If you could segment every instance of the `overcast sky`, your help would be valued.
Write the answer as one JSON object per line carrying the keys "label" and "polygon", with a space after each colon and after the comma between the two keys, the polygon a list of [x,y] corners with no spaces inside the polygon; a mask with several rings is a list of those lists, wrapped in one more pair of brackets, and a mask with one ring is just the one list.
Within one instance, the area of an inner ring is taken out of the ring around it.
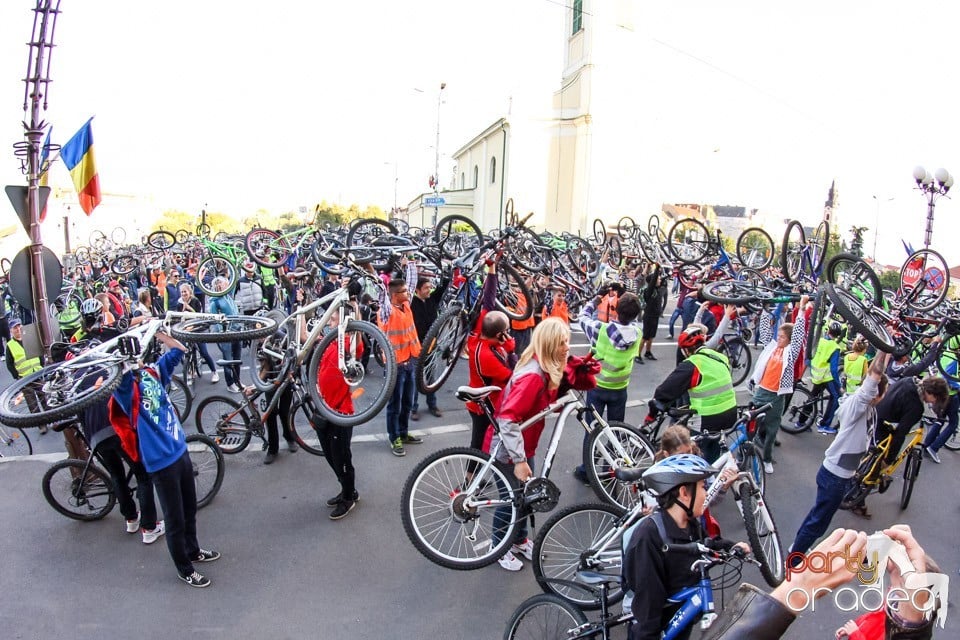
{"label": "overcast sky", "polygon": [[[451,166],[449,155],[506,112],[511,100],[548,101],[562,74],[564,0],[454,0],[249,3],[169,0],[162,3],[63,0],[57,28],[47,120],[54,124],[54,142],[62,143],[92,114],[100,178],[105,193],[155,195],[158,208],[227,210],[242,216],[261,208],[284,210],[327,200],[392,207],[395,171],[400,205],[424,190],[433,170],[439,84],[447,82],[441,113],[441,169]],[[926,205],[910,179],[914,164],[960,170],[960,135],[957,131],[957,4],[948,2],[709,2],[699,1],[662,3],[638,2],[631,37],[637,39],[637,75],[622,82],[645,82],[662,136],[655,153],[662,155],[662,200],[738,205],[775,211],[815,224],[832,178],[839,182],[843,231],[856,221],[874,228],[877,198],[882,200],[879,251],[882,262],[901,262],[900,237],[921,246]],[[5,185],[23,182],[11,145],[22,137],[23,82],[32,22],[32,0],[5,0],[0,6],[0,128],[5,153],[0,168]],[[943,198],[937,208],[934,245],[955,265],[960,261],[960,223],[955,202]],[[62,163],[54,168],[53,184],[69,183]]]}

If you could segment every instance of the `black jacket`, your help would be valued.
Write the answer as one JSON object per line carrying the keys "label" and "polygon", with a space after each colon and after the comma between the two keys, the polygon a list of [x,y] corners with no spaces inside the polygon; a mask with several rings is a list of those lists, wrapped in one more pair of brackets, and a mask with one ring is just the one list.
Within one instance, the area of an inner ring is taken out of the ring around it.
{"label": "black jacket", "polygon": [[422,300],[417,296],[411,293],[410,300],[410,304],[419,340],[422,342],[434,321],[438,318],[440,303],[450,281],[449,278],[442,278],[440,283],[426,300]]}

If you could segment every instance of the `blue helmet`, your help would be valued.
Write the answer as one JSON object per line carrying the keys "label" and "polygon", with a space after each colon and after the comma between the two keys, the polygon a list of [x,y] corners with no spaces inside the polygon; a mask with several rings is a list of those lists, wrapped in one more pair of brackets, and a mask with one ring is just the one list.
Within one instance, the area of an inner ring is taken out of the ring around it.
{"label": "blue helmet", "polygon": [[644,472],[642,478],[646,487],[658,496],[664,495],[676,487],[690,483],[695,483],[712,476],[718,473],[708,462],[699,456],[691,454],[679,454],[668,457],[652,466]]}

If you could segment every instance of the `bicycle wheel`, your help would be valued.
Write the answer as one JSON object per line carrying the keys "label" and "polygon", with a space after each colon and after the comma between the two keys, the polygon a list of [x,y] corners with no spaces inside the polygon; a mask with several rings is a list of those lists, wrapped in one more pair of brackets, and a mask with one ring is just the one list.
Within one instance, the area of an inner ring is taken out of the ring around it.
{"label": "bicycle wheel", "polygon": [[516,235],[510,239],[510,256],[524,269],[533,273],[544,272],[551,262],[550,255],[547,249],[541,248],[542,242],[541,238],[529,229],[523,227],[515,229]]}
{"label": "bicycle wheel", "polygon": [[820,273],[826,254],[827,246],[829,242],[830,230],[829,224],[826,220],[822,220],[815,230],[811,238],[810,251],[811,266],[813,271],[810,275],[814,277]]}
{"label": "bicycle wheel", "polygon": [[616,227],[618,236],[622,239],[626,240],[632,238],[633,235],[637,226],[633,219],[629,216],[622,216],[618,222]]}
{"label": "bicycle wheel", "polygon": [[[477,569],[491,564],[503,555],[512,543],[520,511],[516,503],[509,500],[507,494],[515,487],[513,479],[491,463],[488,467],[489,454],[462,446],[437,451],[422,460],[410,473],[403,488],[401,502],[401,515],[406,534],[418,551],[431,561],[443,567],[459,570]],[[494,514],[498,508],[508,511],[507,524],[500,541],[493,546]],[[475,484],[476,488],[470,495],[464,490]],[[491,505],[502,500],[508,504]],[[482,477],[472,477],[476,473],[482,473]]]}
{"label": "bicycle wheel", "polygon": [[105,360],[76,363],[69,362],[53,364],[14,382],[0,393],[0,422],[12,427],[30,427],[44,425],[75,414],[91,404],[106,399],[119,386],[122,375],[122,367],[118,362]]}
{"label": "bicycle wheel", "polygon": [[840,509],[846,509],[859,504],[868,496],[877,485],[881,463],[880,457],[882,452],[877,449],[872,449],[862,458],[850,485],[844,495]]}
{"label": "bicycle wheel", "polygon": [[512,320],[522,321],[528,319],[533,313],[533,298],[525,281],[514,267],[502,260],[497,269],[497,294],[495,300],[496,308],[504,313]]}
{"label": "bicycle wheel", "polygon": [[646,259],[651,262],[660,262],[661,258],[661,246],[657,241],[644,231],[638,230],[636,233],[636,240],[639,245],[641,252]]}
{"label": "bicycle wheel", "polygon": [[175,237],[177,244],[183,244],[187,242],[190,238],[190,234],[187,230],[183,229],[176,230]]}
{"label": "bicycle wheel", "polygon": [[880,305],[882,301],[882,287],[879,279],[875,272],[866,262],[854,255],[845,253],[834,255],[827,264],[826,273],[829,282],[848,291],[860,300],[871,300],[873,305]]}
{"label": "bicycle wheel", "polygon": [[139,263],[136,257],[132,255],[121,255],[114,259],[110,264],[111,271],[118,275],[127,275],[133,272],[137,267]]}
{"label": "bicycle wheel", "polygon": [[290,256],[291,250],[286,240],[275,231],[261,228],[255,228],[246,234],[244,241],[244,247],[250,259],[259,265],[268,268],[278,268],[284,264]]}
{"label": "bicycle wheel", "polygon": [[593,221],[593,241],[599,246],[603,245],[606,241],[607,235],[606,229],[603,221],[598,218]]}
{"label": "bicycle wheel", "polygon": [[550,594],[540,594],[531,597],[522,602],[511,616],[504,634],[504,640],[561,640],[572,637],[571,631],[587,623],[586,615],[576,607],[558,596]]}
{"label": "bicycle wheel", "polygon": [[758,287],[746,281],[736,280],[720,280],[705,284],[702,289],[702,294],[705,299],[724,304],[732,304],[740,306],[758,302],[762,303],[772,298],[774,293],[765,288]]}
{"label": "bicycle wheel", "polygon": [[901,510],[906,509],[909,504],[922,461],[921,447],[915,446],[906,457],[903,475],[903,482],[901,496],[899,504]]}
{"label": "bicycle wheel", "polygon": [[759,488],[762,495],[765,491],[765,472],[762,459],[762,449],[753,441],[748,441],[741,444],[734,454],[739,470],[748,472],[752,475],[754,482]]}
{"label": "bicycle wheel", "polygon": [[168,397],[181,424],[185,425],[190,416],[190,411],[192,407],[193,397],[185,381],[179,376],[171,376],[168,388],[166,389]]}
{"label": "bicycle wheel", "polygon": [[42,492],[49,505],[63,515],[76,520],[91,521],[103,518],[111,511],[117,501],[113,489],[112,480],[106,472],[92,464],[88,468],[85,461],[73,459],[66,459],[53,464],[45,473],[42,479]]}
{"label": "bicycle wheel", "polygon": [[618,267],[621,266],[623,259],[622,245],[618,236],[611,236],[608,240],[606,245],[608,258],[613,265]]}
{"label": "bicycle wheel", "polygon": [[31,441],[24,430],[17,428],[11,428],[0,425],[0,457],[6,457],[8,458],[32,455],[33,451]]}
{"label": "bicycle wheel", "polygon": [[909,296],[907,305],[916,311],[929,311],[935,309],[946,297],[950,283],[949,269],[942,255],[932,249],[921,249],[910,255],[902,267],[900,274],[900,291],[904,292],[920,287],[923,295]]}
{"label": "bicycle wheel", "polygon": [[374,244],[377,239],[384,235],[397,235],[398,231],[395,226],[384,220],[373,218],[368,218],[364,219],[358,219],[353,222],[350,227],[346,237],[346,243],[347,247],[352,247],[356,245],[367,245]]}
{"label": "bicycle wheel", "polygon": [[738,337],[724,338],[719,345],[718,351],[726,355],[730,366],[732,382],[733,386],[737,386],[744,382],[752,371],[752,352],[739,336]]}
{"label": "bicycle wheel", "polygon": [[[308,372],[308,391],[318,413],[327,420],[337,426],[355,426],[366,422],[378,414],[389,401],[397,379],[397,368],[395,352],[385,334],[376,326],[368,322],[351,320],[346,324],[343,345],[339,346],[339,330],[327,333],[316,347],[310,361]],[[380,349],[386,362],[382,365],[372,356],[364,363],[363,356],[366,344],[372,350]]]}
{"label": "bicycle wheel", "polygon": [[[321,456],[325,455],[318,436],[310,417],[313,413],[312,402],[309,397],[304,397],[302,401],[298,399],[291,405],[289,415],[289,423],[295,439],[302,449],[313,455]],[[329,426],[325,428],[342,428],[340,427]]]}
{"label": "bicycle wheel", "polygon": [[746,267],[762,270],[770,266],[774,255],[774,245],[771,237],[764,229],[755,227],[745,229],[739,236],[736,243],[736,254],[742,264]]}
{"label": "bicycle wheel", "polygon": [[824,288],[836,311],[872,344],[879,350],[890,353],[908,352],[912,344],[908,336],[895,336],[890,333],[884,323],[883,319],[873,313],[873,309],[864,307],[862,302],[850,293],[827,283]]}
{"label": "bicycle wheel", "polygon": [[960,451],[960,429],[956,429],[950,438],[946,441],[944,445],[948,450],[955,451]]}
{"label": "bicycle wheel", "polygon": [[224,320],[202,319],[186,320],[171,327],[171,336],[185,343],[199,342],[210,343],[221,343],[247,340],[251,341],[266,337],[274,333],[277,327],[275,319],[264,316],[227,316]]}
{"label": "bicycle wheel", "polygon": [[588,438],[587,448],[583,462],[592,488],[597,496],[605,502],[625,510],[631,509],[640,501],[641,487],[635,483],[623,483],[614,476],[614,472],[618,467],[645,468],[652,465],[655,451],[645,436],[636,428],[626,423],[610,421],[607,428],[595,427]]}
{"label": "bicycle wheel", "polygon": [[470,330],[467,314],[458,303],[447,308],[431,326],[423,340],[415,374],[417,387],[420,393],[435,393],[449,377],[459,361]]}
{"label": "bicycle wheel", "polygon": [[759,570],[770,587],[777,587],[784,580],[784,556],[781,541],[772,515],[763,498],[762,492],[748,485],[743,487],[740,497],[743,519],[748,542],[755,558],[760,563]]}
{"label": "bicycle wheel", "polygon": [[225,466],[222,452],[213,439],[203,434],[196,433],[187,435],[185,440],[192,465],[195,483],[198,508],[203,508],[211,502],[220,489],[222,484]]}
{"label": "bicycle wheel", "polygon": [[434,232],[434,239],[446,259],[452,259],[466,254],[469,250],[483,245],[483,234],[474,221],[465,216],[457,214],[445,216],[439,220]]}
{"label": "bicycle wheel", "polygon": [[803,253],[806,246],[806,237],[800,221],[793,220],[787,226],[781,247],[781,254],[780,265],[784,278],[791,283],[796,283],[803,268]]}
{"label": "bicycle wheel", "polygon": [[808,332],[806,337],[805,354],[814,354],[818,344],[828,317],[832,314],[833,308],[829,300],[825,295],[823,286],[818,288],[813,298],[813,305],[810,317],[807,323]]}
{"label": "bicycle wheel", "polygon": [[[75,250],[74,256],[78,264],[84,265],[89,264],[90,260],[90,252],[89,248],[85,247],[80,247]],[[9,264],[6,269],[3,269],[4,275],[9,269]]]}
{"label": "bicycle wheel", "polygon": [[199,403],[195,416],[197,432],[210,436],[223,453],[228,454],[238,453],[246,448],[251,439],[251,419],[246,412],[236,400],[222,396],[210,396]]}
{"label": "bicycle wheel", "polygon": [[667,235],[668,239],[668,247],[671,253],[681,262],[685,264],[697,263],[708,255],[710,250],[710,234],[704,224],[694,218],[687,218],[676,221],[670,229]]}
{"label": "bicycle wheel", "polygon": [[[266,338],[253,341],[249,349],[251,380],[254,387],[261,391],[269,391],[275,387],[274,383],[281,371],[281,360],[289,344],[289,327],[294,324],[287,325],[287,331],[280,331],[284,324],[287,316],[277,308],[266,313],[266,316],[276,322],[276,329],[273,334]],[[270,354],[280,354],[280,358]]]}
{"label": "bicycle wheel", "polygon": [[[239,276],[236,266],[230,261],[218,256],[209,256],[200,261],[197,270],[195,283],[199,289],[209,296],[218,297],[226,294],[235,289]],[[213,287],[213,281],[220,276],[227,279],[227,285],[223,290],[218,290]]]}
{"label": "bicycle wheel", "polygon": [[785,422],[781,421],[781,430],[794,435],[810,430],[818,421],[821,411],[822,396],[812,397],[810,393],[806,388],[798,386],[794,388],[790,403],[785,409],[784,414]]}
{"label": "bicycle wheel", "polygon": [[[602,554],[597,554],[592,550],[616,528],[623,513],[621,509],[605,504],[578,504],[563,509],[552,516],[541,528],[534,542],[532,568],[540,587],[547,593],[552,593],[586,610],[598,609],[601,604],[592,592],[548,580],[563,580],[576,582],[576,574],[581,569],[620,575],[622,564],[621,536],[611,541]],[[617,586],[608,593],[608,604],[616,603],[623,598],[623,590]]]}
{"label": "bicycle wheel", "polygon": [[576,235],[568,239],[566,253],[575,270],[581,275],[592,279],[596,277],[599,271],[600,265],[599,257],[591,245],[585,240]]}
{"label": "bicycle wheel", "polygon": [[176,245],[176,238],[174,234],[170,232],[162,230],[158,230],[149,234],[147,241],[148,245],[156,249],[167,250]]}

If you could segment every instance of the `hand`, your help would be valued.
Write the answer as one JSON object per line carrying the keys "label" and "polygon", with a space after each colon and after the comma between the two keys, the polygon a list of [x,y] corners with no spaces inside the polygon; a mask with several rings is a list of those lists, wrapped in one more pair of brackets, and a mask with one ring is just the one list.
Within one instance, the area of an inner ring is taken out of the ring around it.
{"label": "hand", "polygon": [[518,480],[522,482],[526,482],[533,475],[530,467],[528,463],[525,461],[515,465],[513,471],[515,476]]}
{"label": "hand", "polygon": [[738,471],[733,468],[725,468],[719,475],[718,481],[722,482],[724,489],[728,489],[737,478],[738,476]]}
{"label": "hand", "polygon": [[[925,612],[917,609],[914,605],[918,605],[926,609],[930,608],[927,602],[930,594],[922,591],[917,593],[905,589],[904,578],[901,574],[898,566],[892,561],[888,559],[887,568],[890,579],[890,587],[904,589],[907,595],[906,599],[899,604],[898,615],[907,622],[919,622],[925,619]],[[909,525],[899,524],[883,530],[883,533],[896,542],[902,544],[917,573],[926,573],[926,560],[924,551],[913,536]]]}
{"label": "hand", "polygon": [[852,635],[859,630],[858,626],[856,624],[853,620],[849,620],[840,628],[836,632],[836,636],[837,640],[841,640],[848,637]]}
{"label": "hand", "polygon": [[751,548],[748,543],[744,542],[738,542],[732,546],[735,549],[740,549],[746,554],[752,553]]}
{"label": "hand", "polygon": [[[856,576],[855,567],[853,572],[847,567],[846,558],[859,556],[866,546],[867,534],[849,529],[838,528],[812,550],[830,559],[829,571],[815,572],[808,570],[794,571],[788,570],[788,578],[769,595],[778,600],[794,613],[810,608],[814,599],[832,591],[836,587],[846,583]],[[787,562],[789,568],[791,559],[788,555]]]}
{"label": "hand", "polygon": [[805,294],[801,296],[799,303],[801,308],[805,307],[809,301],[810,299],[809,295]]}
{"label": "hand", "polygon": [[737,306],[730,304],[724,305],[725,313],[728,318],[732,320],[736,318],[737,314]]}

